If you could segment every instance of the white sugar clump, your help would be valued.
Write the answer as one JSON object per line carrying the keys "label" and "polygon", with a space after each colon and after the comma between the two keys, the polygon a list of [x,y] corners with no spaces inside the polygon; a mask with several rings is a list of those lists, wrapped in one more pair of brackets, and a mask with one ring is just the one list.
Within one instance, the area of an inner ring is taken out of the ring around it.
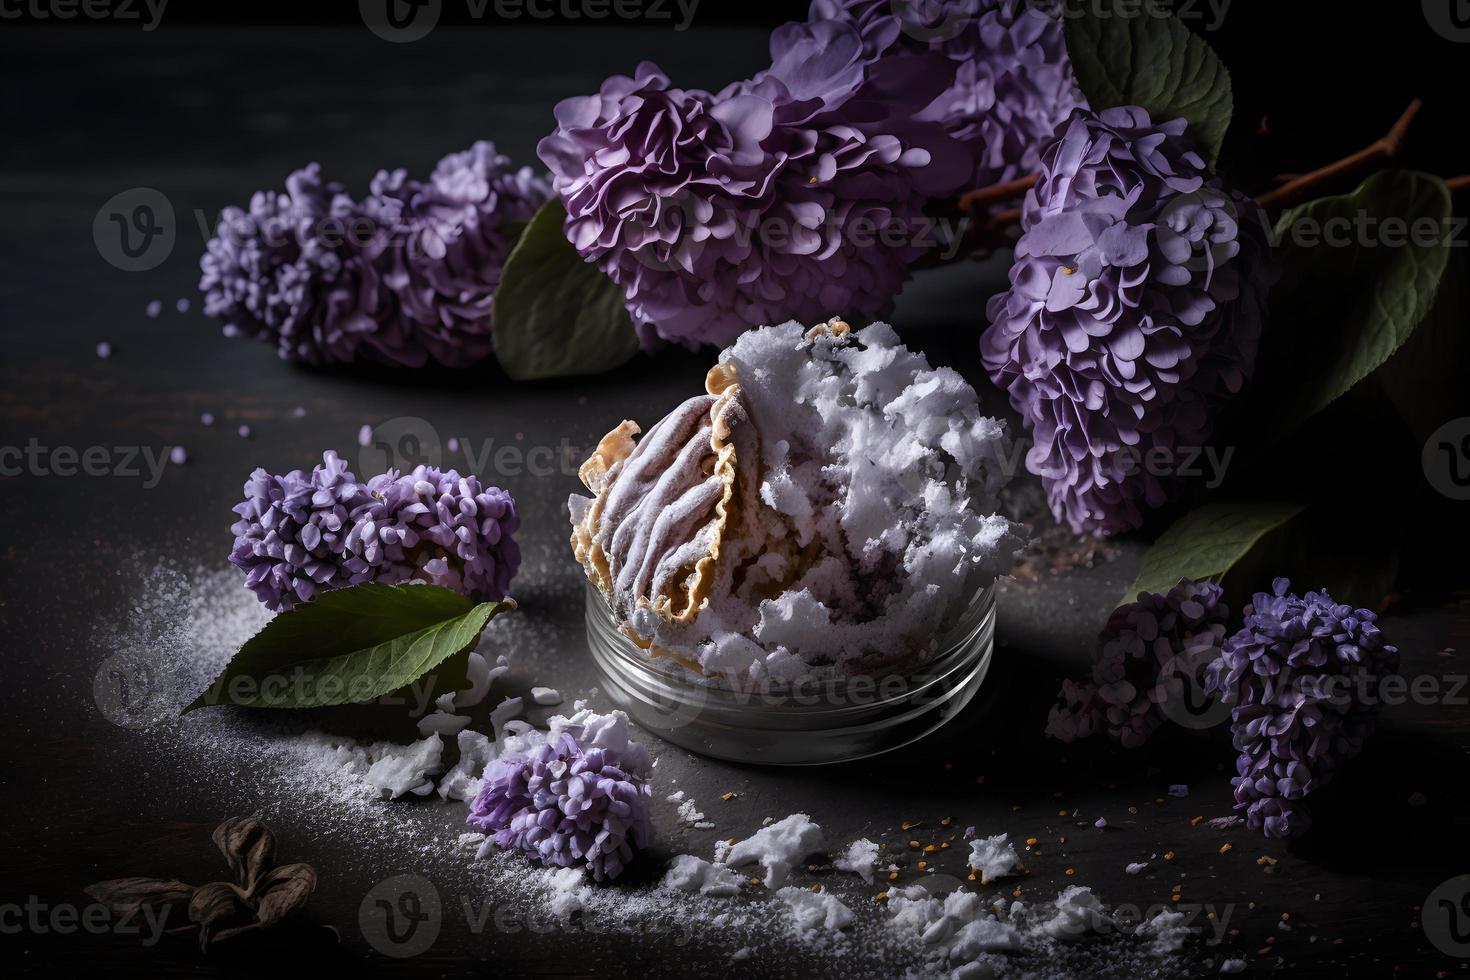
{"label": "white sugar clump", "polygon": [[1152,939],[1150,949],[1156,956],[1168,956],[1178,952],[1190,934],[1185,913],[1161,908],[1152,918],[1141,923],[1135,931],[1138,936]]}
{"label": "white sugar clump", "polygon": [[932,368],[923,355],[904,348],[891,326],[879,323],[855,332],[838,320],[809,330],[794,322],[747,331],[724,352],[706,384],[710,394],[689,399],[635,443],[638,427],[627,421],[605,438],[582,472],[596,500],[573,496],[574,549],[623,622],[641,641],[677,654],[658,663],[680,663],[726,681],[777,681],[865,672],[929,657],[975,592],[1008,571],[1023,545],[1021,530],[998,513],[997,493],[1008,479],[1009,444],[1003,423],[983,415],[974,389],[952,368]]}
{"label": "white sugar clump", "polygon": [[783,885],[793,866],[803,858],[821,849],[823,845],[822,829],[805,814],[796,813],[760,829],[750,837],[733,845],[726,859],[728,864],[733,867],[759,863],[765,871],[764,882],[768,888],[776,889]]}
{"label": "white sugar clump", "polygon": [[549,908],[553,915],[563,918],[574,912],[583,909],[591,892],[591,888],[586,879],[584,869],[580,867],[566,867],[545,872],[549,894]]}
{"label": "white sugar clump", "polygon": [[562,695],[556,689],[548,687],[532,687],[531,694],[533,702],[538,705],[552,706],[561,704],[563,700]]}
{"label": "white sugar clump", "polygon": [[485,768],[496,756],[496,744],[486,735],[470,730],[459,732],[457,738],[459,757],[455,765],[439,780],[438,793],[443,800],[471,800],[479,793]]}
{"label": "white sugar clump", "polygon": [[1077,941],[1092,933],[1100,932],[1112,927],[1112,920],[1108,917],[1099,900],[1088,887],[1075,885],[1063,890],[1054,901],[1055,915],[1033,929],[1033,933],[1063,942]]}
{"label": "white sugar clump", "polygon": [[892,917],[890,923],[893,928],[914,933],[925,946],[936,949],[944,958],[957,963],[969,962],[986,953],[1015,951],[1021,948],[1021,935],[1016,926],[998,918],[987,909],[978,894],[962,890],[954,892],[942,899],[932,895],[920,884],[890,891],[887,906]]}
{"label": "white sugar clump", "polygon": [[853,921],[853,912],[834,895],[827,891],[815,892],[807,888],[790,886],[781,888],[776,893],[777,897],[786,903],[792,911],[794,928],[798,935],[804,937],[823,931],[836,931],[850,926]]}
{"label": "white sugar clump", "polygon": [[982,884],[1014,874],[1020,865],[1019,857],[1013,846],[1008,842],[1008,835],[1002,834],[970,842],[971,853],[968,862],[971,868],[980,873]]}
{"label": "white sugar clump", "polygon": [[395,799],[407,793],[426,795],[434,789],[432,777],[442,771],[441,763],[443,743],[439,735],[433,734],[423,740],[402,746],[386,742],[376,742],[356,750],[364,753],[370,764],[362,777],[366,783],[378,789],[386,798]]}
{"label": "white sugar clump", "polygon": [[833,861],[834,865],[838,870],[859,874],[866,883],[872,884],[874,878],[874,870],[880,849],[875,842],[867,839],[858,839],[850,844],[847,850]]}
{"label": "white sugar clump", "polygon": [[731,897],[738,894],[743,880],[741,876],[724,866],[707,861],[692,855],[679,855],[673,858],[665,875],[660,883],[660,887],[684,892],[695,893],[709,897]]}
{"label": "white sugar clump", "polygon": [[1136,876],[1148,868],[1148,862],[1134,862],[1126,865],[1125,870],[1127,874]]}

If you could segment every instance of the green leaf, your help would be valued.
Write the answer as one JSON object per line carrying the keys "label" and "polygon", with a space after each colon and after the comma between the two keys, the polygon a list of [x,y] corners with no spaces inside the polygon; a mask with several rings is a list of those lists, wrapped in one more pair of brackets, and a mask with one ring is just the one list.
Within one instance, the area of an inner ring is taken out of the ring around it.
{"label": "green leaf", "polygon": [[1374,376],[1420,445],[1447,420],[1470,414],[1470,387],[1463,383],[1464,366],[1470,361],[1470,266],[1461,250],[1456,250],[1443,274],[1431,309],[1408,340]]}
{"label": "green leaf", "polygon": [[[1273,292],[1270,319],[1250,396],[1256,413],[1278,440],[1336,400],[1385,364],[1404,345],[1433,306],[1450,253],[1451,202],[1447,188],[1437,177],[1394,169],[1374,174],[1350,194],[1318,199],[1286,212],[1276,224],[1282,279]],[[1434,230],[1422,238],[1411,231],[1421,221]],[[1398,244],[1398,228],[1407,229],[1404,243]]]}
{"label": "green leaf", "polygon": [[[1289,521],[1304,508],[1299,504],[1275,502],[1222,502],[1203,506],[1185,515],[1168,528],[1153,544],[1145,555],[1138,574],[1123,601],[1132,602],[1139,592],[1166,592],[1182,578],[1221,581],[1246,558],[1269,534]],[[1245,601],[1230,594],[1241,589],[1227,586],[1227,601],[1238,603]],[[1256,583],[1247,583],[1246,589],[1256,587]]]}
{"label": "green leaf", "polygon": [[601,373],[622,365],[636,354],[640,346],[618,286],[594,265],[584,261],[566,237],[563,228],[566,213],[559,199],[553,197],[532,217],[506,261],[494,299],[492,336],[496,355],[510,378],[522,380]]}
{"label": "green leaf", "polygon": [[1232,117],[1233,104],[1229,72],[1207,43],[1192,33],[1175,15],[1151,0],[1144,0],[1130,16],[1108,4],[1106,10],[1084,0],[1067,0],[1064,10],[1064,28],[1069,56],[1079,86],[1094,110],[1134,104],[1148,110],[1155,123],[1182,117],[1188,121],[1189,133],[1207,162],[1213,167]]}
{"label": "green leaf", "polygon": [[214,683],[183,710],[222,704],[275,708],[299,708],[363,702],[397,691],[442,665],[463,685],[464,655],[474,646],[491,617],[515,607],[513,601],[477,603],[454,590],[423,584],[384,585],[368,583],[323,593],[314,600],[277,615],[242,647]]}

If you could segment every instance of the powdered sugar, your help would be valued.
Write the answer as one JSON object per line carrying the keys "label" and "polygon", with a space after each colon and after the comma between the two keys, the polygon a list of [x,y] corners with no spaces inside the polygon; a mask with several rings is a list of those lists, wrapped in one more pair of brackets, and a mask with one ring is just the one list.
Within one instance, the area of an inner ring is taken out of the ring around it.
{"label": "powdered sugar", "polygon": [[762,828],[746,839],[735,844],[728,854],[727,863],[733,868],[757,862],[765,871],[764,883],[768,888],[777,889],[783,885],[793,866],[801,859],[821,849],[823,842],[822,831],[806,814],[796,813]]}

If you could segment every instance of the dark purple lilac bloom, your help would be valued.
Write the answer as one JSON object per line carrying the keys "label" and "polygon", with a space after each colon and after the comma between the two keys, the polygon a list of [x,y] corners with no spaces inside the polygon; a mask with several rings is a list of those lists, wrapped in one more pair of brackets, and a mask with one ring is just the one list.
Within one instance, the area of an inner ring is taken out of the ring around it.
{"label": "dark purple lilac bloom", "polygon": [[1077,110],[1059,140],[1046,151],[1038,182],[1026,198],[1009,290],[991,299],[980,352],[992,379],[1007,392],[1034,437],[1027,468],[1042,477],[1054,515],[1077,531],[1109,535],[1140,526],[1144,510],[1164,503],[1177,481],[1146,462],[1150,450],[1181,454],[1205,446],[1219,410],[1247,381],[1254,365],[1273,268],[1259,207],[1212,176],[1187,139],[1183,119],[1155,125],[1143,108],[1124,107],[1095,112]]}
{"label": "dark purple lilac bloom", "polygon": [[477,479],[421,466],[407,476],[390,471],[361,484],[334,452],[328,451],[309,476],[296,470],[279,477],[257,468],[245,485],[246,500],[232,508],[240,518],[231,528],[236,538],[229,560],[247,572],[246,584],[270,610],[284,610],[328,590],[370,581],[390,584],[420,580],[454,589],[481,601],[504,599],[521,558],[513,535],[520,525],[512,497],[497,487],[482,487]]}
{"label": "dark purple lilac bloom", "polygon": [[554,741],[492,761],[485,771],[483,787],[472,802],[467,824],[493,837],[498,847],[518,849],[549,866],[566,867],[585,864],[596,881],[611,880],[619,876],[638,850],[648,845],[652,835],[646,804],[651,790],[613,748],[582,745],[571,733],[563,733]]}
{"label": "dark purple lilac bloom", "polygon": [[674,88],[656,66],[644,62],[631,77],[610,77],[597,95],[564,100],[556,108],[557,130],[537,146],[568,213],[566,233],[579,252],[618,282],[644,343],[725,344],[751,326],[794,319],[817,323],[838,312],[853,318],[883,313],[909,275],[908,265],[932,246],[922,208],[927,200],[961,189],[973,169],[973,154],[936,123],[917,118],[954,78],[954,64],[938,54],[886,60],[868,55],[854,26],[836,22],[785,25],[772,35],[772,67],[718,93]]}
{"label": "dark purple lilac bloom", "polygon": [[1035,0],[813,0],[808,19],[848,22],[857,27],[869,56],[900,57],[909,53],[934,51],[944,54],[957,64],[954,80],[923,112],[923,118],[941,123],[951,135],[973,148],[976,167],[969,184],[976,189],[1036,172],[1042,152],[1074,108],[1085,104],[1073,78],[1057,5]]}
{"label": "dark purple lilac bloom", "polygon": [[1103,730],[1126,747],[1142,746],[1168,719],[1167,708],[1185,696],[1186,677],[1199,684],[1207,667],[1218,659],[1230,612],[1216,583],[1182,580],[1166,594],[1140,593],[1137,601],[1115,608],[1102,632],[1092,666],[1090,683],[1065,682],[1048,721],[1047,733],[1067,743]]}
{"label": "dark purple lilac bloom", "polygon": [[244,487],[245,500],[232,509],[241,518],[230,528],[236,537],[229,561],[247,572],[246,584],[269,609],[280,610],[313,598],[318,592],[350,585],[350,573],[342,564],[341,556],[353,515],[367,499],[367,493],[337,454],[329,450],[308,476],[297,470],[276,477],[257,467]]}
{"label": "dark purple lilac bloom", "polygon": [[475,476],[462,477],[454,470],[442,471],[422,465],[406,475],[391,470],[367,482],[365,503],[354,512],[352,526],[344,541],[343,563],[355,582],[372,581],[388,584],[409,581],[423,581],[450,588],[482,601],[503,599],[520,564],[520,550],[513,536],[520,523],[511,494],[497,487],[484,487]]}
{"label": "dark purple lilac bloom", "polygon": [[1210,667],[1206,678],[1209,690],[1231,705],[1233,745],[1239,752],[1235,786],[1236,809],[1244,811],[1249,825],[1270,837],[1289,838],[1303,834],[1312,824],[1306,797],[1329,782],[1340,765],[1358,754],[1377,725],[1383,678],[1398,672],[1398,649],[1386,643],[1373,612],[1337,603],[1325,592],[1310,592],[1300,598],[1289,592],[1289,580],[1275,579],[1271,593],[1257,593],[1245,610],[1244,628],[1226,640],[1220,659]]}
{"label": "dark purple lilac bloom", "polygon": [[443,158],[427,182],[410,180],[402,170],[377,174],[367,199],[355,202],[337,182],[324,183],[315,163],[289,176],[285,193],[257,192],[247,210],[225,208],[201,263],[206,314],[224,320],[227,335],[244,334],[274,343],[281,357],[317,365],[366,360],[417,367],[431,360],[459,368],[489,357],[490,307],[502,266],[519,227],[549,195],[549,186],[527,168],[517,170],[486,141],[466,151]]}

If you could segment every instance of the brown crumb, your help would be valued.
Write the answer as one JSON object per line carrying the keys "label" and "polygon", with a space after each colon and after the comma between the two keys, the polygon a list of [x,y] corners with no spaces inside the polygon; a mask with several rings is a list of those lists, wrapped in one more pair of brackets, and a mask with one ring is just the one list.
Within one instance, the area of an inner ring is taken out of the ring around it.
{"label": "brown crumb", "polygon": [[1223,855],[1229,853],[1233,849],[1233,845],[1227,842],[1221,845],[1219,849],[1219,853]]}
{"label": "brown crumb", "polygon": [[1170,850],[1163,853],[1163,859],[1166,861],[1173,861],[1175,857],[1175,851]]}

